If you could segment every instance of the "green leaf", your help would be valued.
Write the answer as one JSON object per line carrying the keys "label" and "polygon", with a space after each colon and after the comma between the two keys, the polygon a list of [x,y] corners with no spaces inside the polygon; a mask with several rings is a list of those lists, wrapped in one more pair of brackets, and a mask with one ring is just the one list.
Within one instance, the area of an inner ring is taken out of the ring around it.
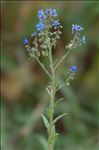
{"label": "green leaf", "polygon": [[50,97],[51,97],[51,93],[47,87],[46,90]]}
{"label": "green leaf", "polygon": [[44,122],[46,128],[49,129],[50,125],[46,117],[42,114],[41,115],[41,116]]}
{"label": "green leaf", "polygon": [[56,104],[58,104],[61,100],[62,102],[63,98],[61,98],[57,101],[56,102],[54,106],[56,106]]}
{"label": "green leaf", "polygon": [[47,150],[48,145],[47,141],[45,137],[41,135],[36,135],[37,139],[42,145],[44,149],[45,150]]}
{"label": "green leaf", "polygon": [[63,114],[59,116],[55,119],[53,120],[53,124],[54,124],[61,118],[66,115],[68,114],[66,113]]}

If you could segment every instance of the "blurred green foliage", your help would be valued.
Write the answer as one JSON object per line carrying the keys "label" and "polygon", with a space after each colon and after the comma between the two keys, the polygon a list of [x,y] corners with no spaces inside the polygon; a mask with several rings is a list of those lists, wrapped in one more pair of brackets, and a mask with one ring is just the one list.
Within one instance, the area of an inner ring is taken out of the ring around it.
{"label": "blurred green foliage", "polygon": [[75,81],[72,82],[70,88],[64,86],[57,94],[57,98],[62,97],[65,99],[57,105],[56,112],[56,116],[62,112],[62,113],[67,111],[68,115],[56,123],[56,128],[60,135],[56,144],[56,150],[95,150],[99,149],[99,1],[4,1],[0,4],[2,4],[1,24],[2,34],[1,61],[1,94],[2,99],[1,108],[1,133],[2,150],[47,150],[47,140],[46,129],[45,129],[40,116],[43,111],[45,111],[46,107],[48,104],[48,97],[45,91],[45,87],[47,86],[48,80],[46,76],[38,64],[34,61],[30,61],[26,52],[23,46],[23,39],[26,35],[28,38],[35,29],[35,26],[38,21],[37,18],[37,10],[44,8],[56,8],[59,14],[60,21],[63,26],[63,33],[61,39],[58,43],[53,55],[58,58],[65,52],[64,46],[72,39],[71,28],[71,24],[78,24],[84,27],[84,34],[86,35],[87,39],[86,45],[79,48],[73,50],[57,72],[57,77],[59,81],[62,81],[66,72],[70,66],[74,64],[78,65],[78,72]]}

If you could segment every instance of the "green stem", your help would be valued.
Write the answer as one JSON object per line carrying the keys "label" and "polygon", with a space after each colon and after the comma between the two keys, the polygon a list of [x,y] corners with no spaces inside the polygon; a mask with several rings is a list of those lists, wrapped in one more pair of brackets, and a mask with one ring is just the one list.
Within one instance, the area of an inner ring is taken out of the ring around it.
{"label": "green stem", "polygon": [[49,53],[50,64],[51,72],[51,97],[50,104],[49,109],[50,107],[51,114],[49,120],[50,118],[50,123],[49,121],[50,125],[49,131],[48,144],[48,150],[53,150],[54,148],[54,143],[56,142],[53,142],[53,136],[55,132],[55,125],[53,124],[53,120],[54,108],[55,94],[55,75],[53,62],[52,55],[52,49],[50,41],[50,39],[48,43]]}

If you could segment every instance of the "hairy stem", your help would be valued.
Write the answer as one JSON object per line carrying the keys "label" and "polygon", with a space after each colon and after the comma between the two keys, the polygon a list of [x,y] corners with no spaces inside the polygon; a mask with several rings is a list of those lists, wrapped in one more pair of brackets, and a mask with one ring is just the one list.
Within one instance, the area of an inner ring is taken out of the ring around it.
{"label": "hairy stem", "polygon": [[48,145],[48,150],[53,150],[54,148],[55,141],[54,143],[53,139],[55,132],[55,125],[53,124],[53,120],[54,108],[55,94],[55,75],[53,62],[52,55],[52,49],[50,41],[49,42],[48,46],[49,50],[49,57],[50,61],[51,75],[51,95],[50,104],[49,108],[51,112],[51,114],[49,118],[50,122],[49,120],[50,126],[49,130]]}

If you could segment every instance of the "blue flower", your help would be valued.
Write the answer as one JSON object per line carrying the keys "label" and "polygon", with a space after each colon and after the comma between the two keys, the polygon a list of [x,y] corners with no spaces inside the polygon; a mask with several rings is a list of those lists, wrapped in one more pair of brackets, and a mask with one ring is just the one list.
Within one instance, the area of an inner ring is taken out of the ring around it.
{"label": "blue flower", "polygon": [[75,72],[77,71],[77,66],[71,66],[70,71]]}
{"label": "blue flower", "polygon": [[26,45],[30,44],[29,43],[28,39],[26,38],[24,38],[23,44]]}
{"label": "blue flower", "polygon": [[45,12],[46,15],[50,15],[51,9],[46,9]]}
{"label": "blue flower", "polygon": [[38,11],[38,17],[41,21],[42,20],[46,19],[46,17],[43,11],[43,9],[42,9]]}
{"label": "blue flower", "polygon": [[84,35],[82,38],[82,43],[85,44],[86,42],[86,37]]}
{"label": "blue flower", "polygon": [[83,29],[80,25],[76,25],[76,31],[82,31]]}
{"label": "blue flower", "polygon": [[41,22],[39,22],[36,26],[37,30],[39,31],[43,30],[45,25]]}
{"label": "blue flower", "polygon": [[56,11],[56,9],[50,9],[50,15],[54,17],[56,17],[58,15]]}
{"label": "blue flower", "polygon": [[52,25],[56,27],[59,26],[60,23],[57,21],[59,20],[55,21],[54,21]]}
{"label": "blue flower", "polygon": [[76,25],[72,24],[72,33],[76,32],[75,31],[75,26]]}
{"label": "blue flower", "polygon": [[46,15],[51,15],[49,16],[56,17],[58,15],[56,11],[56,9],[49,8],[51,9],[46,9],[45,12]]}
{"label": "blue flower", "polygon": [[72,33],[77,32],[79,32],[83,30],[83,29],[80,25],[76,25],[72,24]]}

